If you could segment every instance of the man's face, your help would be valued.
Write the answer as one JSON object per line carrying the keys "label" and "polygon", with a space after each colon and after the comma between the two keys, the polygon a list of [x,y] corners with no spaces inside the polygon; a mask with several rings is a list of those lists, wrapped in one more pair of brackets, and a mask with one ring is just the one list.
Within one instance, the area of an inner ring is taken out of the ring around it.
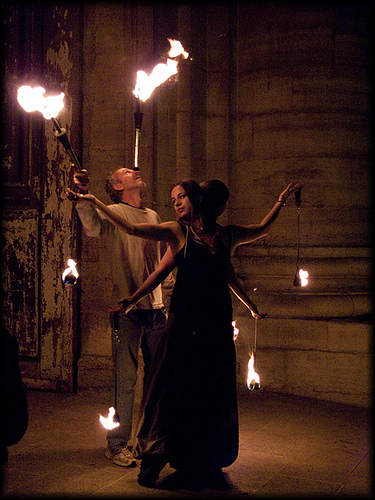
{"label": "man's face", "polygon": [[114,172],[113,177],[114,183],[113,188],[119,190],[124,190],[128,191],[134,189],[142,189],[146,187],[146,185],[141,176],[138,170],[130,169],[123,167]]}

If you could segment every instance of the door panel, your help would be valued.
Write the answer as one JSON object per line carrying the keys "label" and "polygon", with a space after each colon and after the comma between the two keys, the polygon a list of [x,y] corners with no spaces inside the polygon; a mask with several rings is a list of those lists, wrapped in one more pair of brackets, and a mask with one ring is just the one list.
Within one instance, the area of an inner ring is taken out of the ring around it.
{"label": "door panel", "polygon": [[39,302],[38,298],[40,259],[38,248],[39,237],[38,212],[34,210],[25,210],[14,215],[11,220],[4,220],[3,229],[6,236],[4,260],[7,264],[7,271],[4,275],[3,286],[5,297],[4,305],[5,315],[5,325],[10,332],[17,337],[19,344],[19,355],[35,358],[39,355]]}
{"label": "door panel", "polygon": [[[70,203],[64,195],[71,179],[71,169],[69,159],[54,135],[52,123],[44,119],[40,112],[26,113],[17,102],[17,90],[21,85],[42,86],[49,92],[62,92],[79,97],[80,69],[78,62],[80,50],[81,7],[68,5],[50,6],[39,4],[12,5],[3,6],[4,22],[4,40],[5,82],[3,96],[3,150],[2,154],[3,218],[3,321],[8,330],[18,339],[21,370],[24,382],[30,387],[64,391],[74,390],[75,364],[77,360],[78,331],[77,304],[79,293],[78,287],[70,289],[63,288],[61,277],[68,258],[79,259],[77,221]],[[80,106],[76,99],[78,110],[72,111],[69,102],[61,117],[65,129],[72,131],[73,116],[79,121]],[[77,133],[72,144],[79,157],[79,137]]]}

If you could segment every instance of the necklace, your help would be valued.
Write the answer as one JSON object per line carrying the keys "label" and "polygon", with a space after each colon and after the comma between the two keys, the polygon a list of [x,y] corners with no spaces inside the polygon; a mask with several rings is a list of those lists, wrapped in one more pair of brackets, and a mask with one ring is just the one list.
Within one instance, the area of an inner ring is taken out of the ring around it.
{"label": "necklace", "polygon": [[214,235],[207,234],[202,231],[197,231],[194,227],[190,226],[190,232],[193,240],[201,244],[210,250],[211,253],[215,253],[217,248],[217,238],[219,234],[219,232],[217,228],[216,231]]}

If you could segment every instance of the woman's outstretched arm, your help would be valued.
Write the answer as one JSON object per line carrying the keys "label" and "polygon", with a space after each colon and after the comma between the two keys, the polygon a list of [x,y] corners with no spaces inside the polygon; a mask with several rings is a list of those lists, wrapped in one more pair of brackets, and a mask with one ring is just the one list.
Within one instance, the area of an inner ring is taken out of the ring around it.
{"label": "woman's outstretched arm", "polygon": [[169,246],[155,271],[151,273],[142,285],[129,297],[124,297],[118,301],[120,307],[114,308],[110,308],[110,312],[126,313],[138,302],[158,286],[170,273],[175,267],[175,261]]}
{"label": "woman's outstretched arm", "polygon": [[267,234],[269,228],[277,218],[288,197],[293,193],[303,187],[303,185],[299,183],[290,183],[279,196],[277,201],[270,211],[259,224],[254,224],[241,226],[233,225],[228,226],[231,234],[231,256],[235,248],[239,245],[249,243]]}
{"label": "woman's outstretched arm", "polygon": [[179,240],[179,236],[183,235],[180,227],[178,223],[174,221],[166,222],[159,224],[150,224],[146,223],[134,224],[117,213],[102,202],[92,194],[81,194],[73,192],[69,189],[67,195],[75,201],[80,200],[91,204],[95,207],[114,225],[119,229],[130,235],[158,241],[165,241],[175,246]]}

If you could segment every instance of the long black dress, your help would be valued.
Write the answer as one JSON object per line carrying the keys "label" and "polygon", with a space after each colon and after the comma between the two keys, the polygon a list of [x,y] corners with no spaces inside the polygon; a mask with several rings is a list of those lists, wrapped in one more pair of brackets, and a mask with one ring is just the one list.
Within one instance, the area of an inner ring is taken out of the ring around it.
{"label": "long black dress", "polygon": [[236,361],[232,323],[232,307],[225,267],[228,256],[225,248],[219,240],[214,254],[207,247],[193,239],[188,229],[186,244],[175,257],[178,270],[171,300],[167,331],[161,344],[154,378],[145,389],[147,396],[144,400],[143,413],[136,449],[140,458],[153,454],[168,454],[170,465],[175,469],[189,472],[220,469],[234,463],[238,454],[238,420],[236,390]]}

